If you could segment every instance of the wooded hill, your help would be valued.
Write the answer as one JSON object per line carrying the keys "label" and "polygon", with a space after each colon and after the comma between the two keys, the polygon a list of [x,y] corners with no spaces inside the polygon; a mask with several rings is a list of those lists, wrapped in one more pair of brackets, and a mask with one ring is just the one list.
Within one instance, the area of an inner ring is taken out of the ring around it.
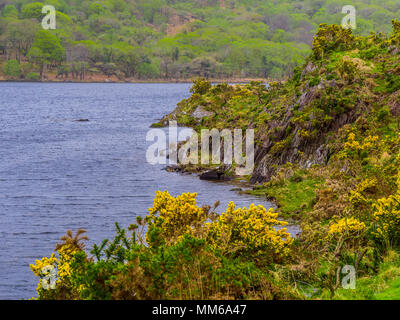
{"label": "wooded hill", "polygon": [[[261,0],[101,0],[97,1],[47,0],[42,3],[25,0],[0,0],[0,70],[4,75],[3,79],[34,79],[46,78],[50,68],[49,78],[84,80],[99,75],[116,79],[190,79],[195,77],[216,78],[282,78],[290,74],[295,66],[301,64],[310,51],[313,35],[320,23],[340,23],[343,17],[342,7],[349,4],[345,1],[321,0],[287,1]],[[400,15],[400,1],[363,0],[351,2],[357,8],[357,29],[354,34],[367,34],[371,31],[390,33],[390,21]],[[41,28],[41,21],[44,16],[41,12],[43,4],[55,6],[57,13],[57,29],[46,31]]]}

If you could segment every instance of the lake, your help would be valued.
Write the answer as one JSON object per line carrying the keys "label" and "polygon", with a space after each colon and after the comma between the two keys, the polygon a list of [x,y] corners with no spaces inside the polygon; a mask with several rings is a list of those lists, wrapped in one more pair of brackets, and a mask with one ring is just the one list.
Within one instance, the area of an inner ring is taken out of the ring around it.
{"label": "lake", "polygon": [[[239,206],[248,206],[252,203],[261,204],[268,208],[271,204],[262,199],[251,196],[244,196],[232,191],[233,185],[198,180],[196,176],[167,173],[162,165],[152,166],[146,162],[146,150],[152,143],[146,141],[146,133],[150,130],[149,126],[174,109],[179,101],[189,96],[190,84],[98,84],[48,83],[0,83],[0,294],[0,299],[26,299],[36,296],[37,281],[28,267],[34,260],[51,254],[60,237],[69,229],[85,228],[90,239],[88,246],[114,236],[114,223],[119,222],[123,228],[135,222],[138,215],[144,216],[151,205],[156,190],[167,190],[173,195],[189,192],[198,192],[198,204],[214,204],[217,200],[221,201],[220,212],[225,209],[229,201],[233,201]],[[84,122],[76,122],[80,119],[89,119]]]}

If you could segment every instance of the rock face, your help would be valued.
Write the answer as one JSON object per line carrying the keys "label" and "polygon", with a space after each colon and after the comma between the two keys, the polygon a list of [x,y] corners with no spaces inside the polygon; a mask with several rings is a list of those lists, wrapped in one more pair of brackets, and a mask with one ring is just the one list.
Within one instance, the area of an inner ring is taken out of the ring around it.
{"label": "rock face", "polygon": [[198,106],[194,112],[192,113],[193,117],[199,120],[200,120],[205,117],[208,117],[213,115],[213,112],[212,112],[205,110],[203,106]]}
{"label": "rock face", "polygon": [[307,65],[303,70],[301,76],[302,80],[306,74],[311,73],[317,69],[317,67],[310,61]]}
{"label": "rock face", "polygon": [[[329,149],[329,137],[326,133],[335,131],[347,124],[354,122],[358,116],[353,110],[349,112],[339,115],[330,125],[320,129],[319,134],[315,137],[307,137],[301,136],[300,132],[302,128],[296,125],[293,131],[294,135],[290,143],[282,151],[275,153],[271,153],[274,143],[267,137],[263,145],[256,148],[255,153],[255,169],[251,178],[250,182],[254,184],[264,182],[270,180],[276,171],[276,168],[288,163],[296,163],[303,167],[308,168],[315,164],[326,164],[331,156],[331,152]],[[282,130],[281,135],[284,136],[284,132],[288,126],[281,123]],[[298,150],[302,150],[301,154]]]}

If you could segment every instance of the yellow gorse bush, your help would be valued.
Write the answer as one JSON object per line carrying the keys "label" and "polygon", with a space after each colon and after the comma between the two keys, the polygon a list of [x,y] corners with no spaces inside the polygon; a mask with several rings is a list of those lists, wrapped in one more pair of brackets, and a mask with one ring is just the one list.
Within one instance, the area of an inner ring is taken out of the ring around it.
{"label": "yellow gorse bush", "polygon": [[361,146],[359,142],[355,140],[355,135],[354,133],[350,133],[347,140],[344,145],[344,149],[347,150],[357,150],[355,151],[361,150]]}
{"label": "yellow gorse bush", "polygon": [[372,136],[370,135],[361,142],[361,143],[356,140],[356,137],[354,133],[349,133],[347,140],[344,144],[344,150],[345,154],[349,154],[353,152],[366,151],[371,151],[372,149],[376,149],[380,147],[381,147],[381,141],[379,137],[377,136]]}
{"label": "yellow gorse bush", "polygon": [[30,264],[30,268],[34,275],[40,278],[39,282],[38,283],[37,290],[36,288],[40,298],[40,293],[43,289],[43,285],[42,283],[43,279],[49,275],[51,271],[52,271],[57,268],[58,262],[59,262],[54,253],[49,257],[51,258],[44,257],[40,260],[35,260],[35,264]]}
{"label": "yellow gorse bush", "polygon": [[50,289],[43,288],[42,280],[49,275],[50,272],[53,271],[53,275],[56,280],[56,286],[61,284],[65,285],[65,284],[69,279],[72,273],[71,265],[73,257],[78,250],[71,246],[67,245],[58,249],[59,258],[57,258],[53,252],[50,258],[44,257],[40,260],[35,260],[35,264],[31,264],[30,268],[34,275],[40,278],[37,289],[38,297],[39,299],[43,297],[44,292],[48,291]]}
{"label": "yellow gorse bush", "polygon": [[51,258],[44,257],[40,260],[35,260],[35,264],[30,264],[30,268],[34,275],[40,277],[46,276],[48,274],[43,274],[42,270],[43,270],[48,266],[56,266],[58,262],[58,259],[56,258],[54,253],[49,257]]}
{"label": "yellow gorse bush", "polygon": [[185,193],[176,197],[171,196],[167,191],[162,192],[157,190],[156,195],[153,201],[153,207],[149,209],[150,217],[153,223],[160,227],[164,237],[166,240],[173,241],[177,240],[185,234],[192,233],[193,228],[197,225],[203,223],[207,218],[204,212],[204,210],[196,205],[196,201],[197,193]]}
{"label": "yellow gorse bush", "polygon": [[391,242],[399,240],[397,238],[400,234],[400,195],[398,192],[397,194],[390,196],[386,198],[379,199],[374,206],[374,217],[376,224],[376,230],[374,234],[378,239]]}
{"label": "yellow gorse bush", "polygon": [[[233,202],[229,204],[227,210],[215,219],[209,220],[208,212],[196,205],[196,194],[187,193],[176,197],[171,196],[168,192],[157,191],[153,203],[153,207],[149,209],[151,220],[153,224],[161,229],[162,236],[167,243],[179,240],[187,233],[199,238],[205,239],[213,250],[220,250],[225,253],[230,252],[239,254],[246,254],[256,257],[264,257],[269,261],[276,261],[288,256],[290,252],[290,246],[293,240],[285,227],[288,223],[278,220],[278,214],[271,209],[267,210],[262,206],[257,206],[253,204],[248,208],[237,208]],[[145,239],[148,241],[148,234]]]}
{"label": "yellow gorse bush", "polygon": [[358,234],[360,234],[366,230],[366,225],[365,223],[360,221],[353,217],[349,217],[351,218],[343,218],[332,224],[330,226],[328,230],[328,235],[334,237],[339,236],[354,236]]}
{"label": "yellow gorse bush", "polygon": [[359,184],[357,185],[355,190],[350,191],[349,200],[355,206],[363,204],[372,204],[373,201],[367,198],[363,193],[374,190],[377,186],[378,182],[376,178],[368,178],[363,181]]}
{"label": "yellow gorse bush", "polygon": [[64,280],[70,277],[72,271],[71,266],[72,260],[77,251],[76,249],[70,246],[67,245],[62,247],[58,250],[59,256],[58,271],[57,275],[60,280]]}
{"label": "yellow gorse bush", "polygon": [[293,240],[285,228],[276,229],[287,225],[289,223],[278,220],[278,214],[271,209],[267,211],[262,205],[256,206],[253,204],[248,208],[237,208],[232,201],[228,206],[226,212],[221,214],[215,222],[207,223],[207,239],[213,249],[221,249],[222,251],[235,252],[239,254],[249,254],[256,258],[264,258],[271,261],[275,261],[288,256],[290,252],[290,246]]}
{"label": "yellow gorse bush", "polygon": [[[201,244],[210,256],[224,258],[244,258],[258,264],[266,265],[281,262],[289,256],[293,239],[284,227],[288,223],[278,220],[278,213],[253,204],[248,208],[237,208],[232,201],[225,212],[219,215],[214,210],[207,206],[199,207],[196,202],[197,193],[187,193],[174,197],[167,192],[157,191],[148,215],[144,219],[140,218],[136,220],[142,228],[136,239],[136,232],[124,250],[113,242],[109,242],[107,247],[104,251],[107,259],[113,255],[119,260],[118,252],[127,254],[126,250],[137,249],[132,243],[142,245],[141,253],[145,253],[145,248],[150,250],[162,246],[170,248],[186,240]],[[85,272],[89,269],[78,268],[77,264],[93,262],[92,258],[88,258],[84,250],[84,246],[80,241],[88,238],[79,236],[83,233],[78,231],[75,237],[69,229],[66,236],[62,237],[63,242],[57,246],[50,258],[45,257],[30,266],[33,273],[41,279],[37,290],[39,299],[51,299],[57,296],[63,299],[71,299],[88,298],[87,293],[91,290],[100,290],[95,284],[83,282],[79,272]],[[42,270],[48,270],[52,271],[54,290],[47,290],[41,283],[49,273]],[[139,225],[132,225],[132,230],[138,229]],[[144,237],[146,245],[143,240],[142,232],[145,232]],[[104,269],[95,270],[102,273]]]}
{"label": "yellow gorse bush", "polygon": [[[397,175],[396,184],[397,182],[397,189],[395,193],[387,197],[379,199],[373,206],[374,213],[373,214],[375,225],[375,230],[373,233],[379,240],[387,242],[400,242],[400,170]],[[400,152],[396,158],[396,162],[400,161]]]}

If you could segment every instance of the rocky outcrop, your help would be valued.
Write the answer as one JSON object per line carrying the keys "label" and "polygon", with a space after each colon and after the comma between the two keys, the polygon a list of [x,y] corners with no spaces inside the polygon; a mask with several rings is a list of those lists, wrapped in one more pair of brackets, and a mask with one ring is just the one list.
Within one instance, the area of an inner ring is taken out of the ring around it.
{"label": "rocky outcrop", "polygon": [[198,120],[201,120],[202,118],[211,116],[215,113],[205,110],[203,106],[198,106],[194,112],[193,112],[192,116]]}

